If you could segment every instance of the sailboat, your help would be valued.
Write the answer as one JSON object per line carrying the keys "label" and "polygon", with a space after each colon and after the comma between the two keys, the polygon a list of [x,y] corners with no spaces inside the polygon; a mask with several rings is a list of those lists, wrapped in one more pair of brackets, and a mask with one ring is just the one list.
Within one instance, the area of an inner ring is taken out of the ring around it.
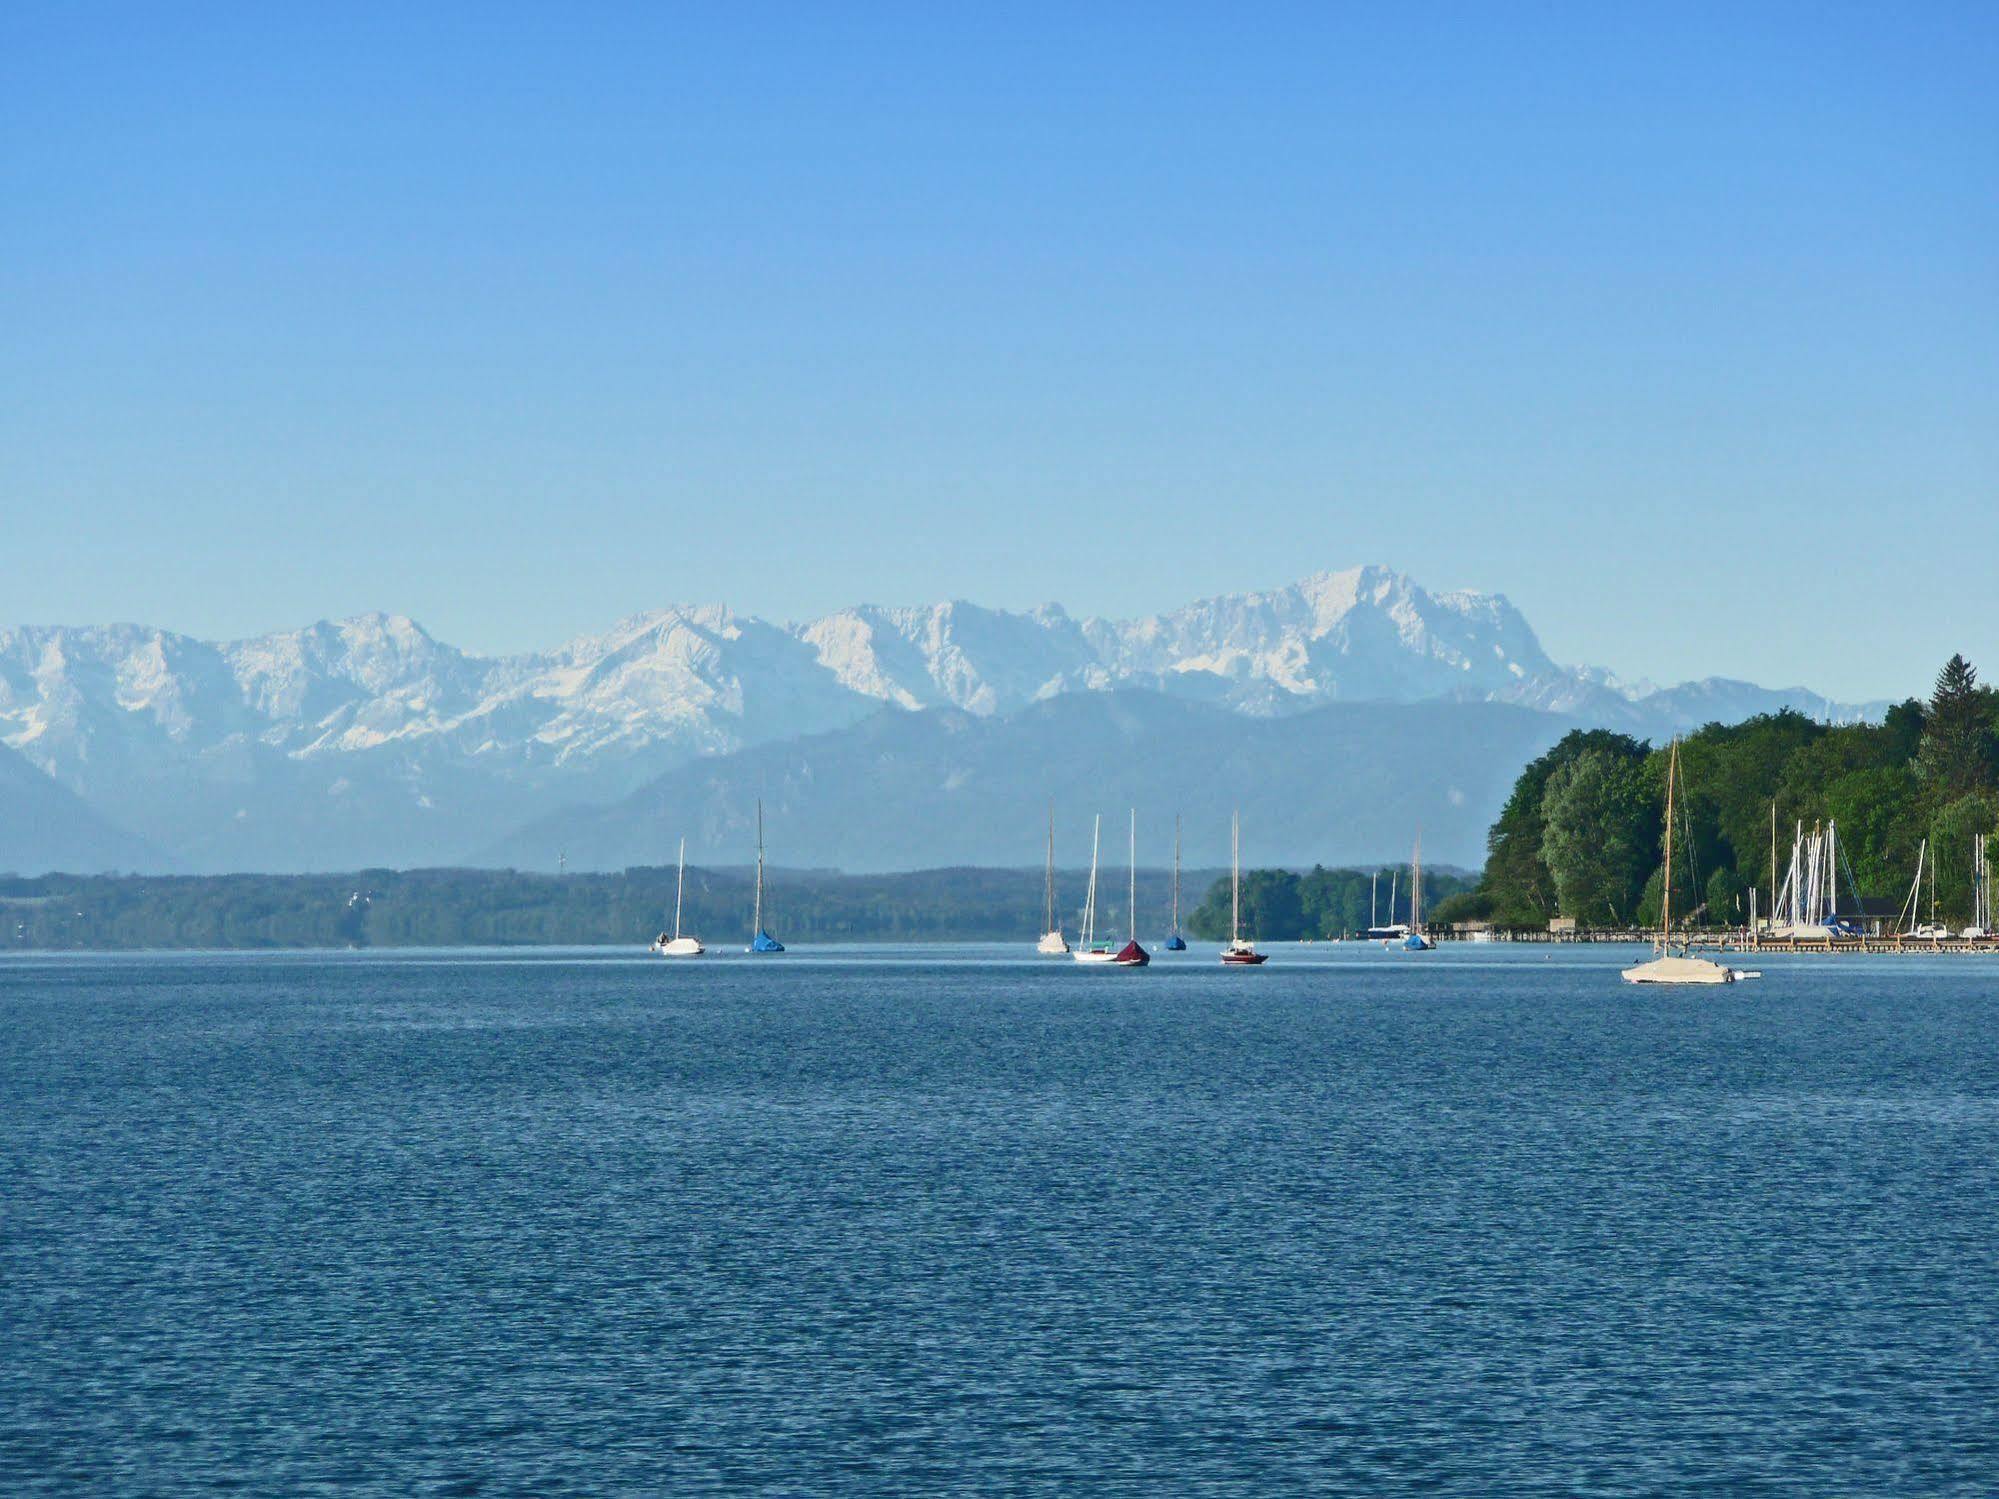
{"label": "sailboat", "polygon": [[1055,915],[1055,888],[1053,850],[1054,812],[1051,800],[1047,836],[1044,931],[1037,944],[1037,953],[1044,955],[1063,955],[1071,951]]}
{"label": "sailboat", "polygon": [[1101,815],[1097,814],[1093,823],[1092,858],[1079,944],[1072,954],[1074,962],[1086,964],[1108,964],[1115,961],[1116,954],[1107,943],[1098,943],[1095,936],[1101,821]]}
{"label": "sailboat", "polygon": [[1240,916],[1240,853],[1239,814],[1232,813],[1232,938],[1221,953],[1221,963],[1232,966],[1247,966],[1260,965],[1266,961],[1267,955],[1258,952],[1251,943],[1242,939]]}
{"label": "sailboat", "polygon": [[1936,916],[1936,860],[1927,860],[1930,877],[1930,918],[1927,923],[1920,920],[1922,885],[1927,857],[1927,838],[1919,843],[1919,855],[1914,882],[1897,923],[1898,936],[1934,941],[1950,938],[1953,934],[1947,925],[1939,922]]}
{"label": "sailboat", "polygon": [[1370,925],[1366,934],[1369,941],[1377,941],[1385,948],[1395,947],[1410,933],[1410,925],[1393,920],[1397,906],[1399,873],[1399,869],[1391,871],[1391,890],[1388,912],[1389,920],[1386,924],[1377,922],[1374,906],[1375,892],[1378,887],[1378,869],[1371,880]]}
{"label": "sailboat", "polygon": [[1164,951],[1177,952],[1186,951],[1186,944],[1180,932],[1180,892],[1181,830],[1180,817],[1176,813],[1175,822],[1174,853],[1171,890],[1172,924],[1170,936],[1162,945]]}
{"label": "sailboat", "polygon": [[1119,966],[1130,967],[1143,967],[1150,963],[1150,954],[1136,940],[1136,898],[1135,807],[1130,814],[1128,866],[1128,942],[1113,956],[1113,962]]}
{"label": "sailboat", "polygon": [[1417,832],[1412,857],[1412,879],[1411,912],[1408,930],[1397,945],[1403,951],[1416,952],[1434,950],[1435,943],[1423,933],[1421,925],[1422,883],[1419,828]]}
{"label": "sailboat", "polygon": [[659,955],[673,957],[688,957],[701,955],[706,951],[698,939],[690,935],[682,935],[681,924],[684,890],[685,840],[682,836],[679,847],[674,923],[671,935],[662,932],[651,945],[651,951]]}
{"label": "sailboat", "polygon": [[1988,854],[1989,835],[1981,833],[1973,836],[1973,904],[1972,923],[1961,931],[1960,936],[1968,940],[1983,940],[1993,935],[1994,909],[1990,860]]}
{"label": "sailboat", "polygon": [[769,934],[764,926],[763,901],[765,854],[762,805],[760,798],[757,803],[757,818],[758,836],[753,927],[754,935],[746,951],[755,954],[780,953],[785,951],[783,944]]}
{"label": "sailboat", "polygon": [[1678,775],[1677,738],[1673,739],[1669,756],[1660,936],[1655,944],[1655,959],[1622,971],[1624,981],[1636,984],[1711,985],[1732,983],[1742,979],[1761,977],[1757,972],[1736,970],[1708,959],[1694,957],[1685,951],[1675,956],[1671,948],[1671,903],[1675,792]]}

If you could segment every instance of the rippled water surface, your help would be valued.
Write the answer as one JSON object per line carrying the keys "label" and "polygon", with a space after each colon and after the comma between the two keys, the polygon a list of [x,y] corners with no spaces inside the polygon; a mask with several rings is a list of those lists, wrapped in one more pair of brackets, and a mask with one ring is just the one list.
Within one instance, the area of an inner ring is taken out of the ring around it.
{"label": "rippled water surface", "polygon": [[1327,947],[1281,951],[1265,970],[1224,971],[1204,952],[1139,973],[1082,970],[997,949],[833,950],[679,963],[598,953],[63,958],[0,961],[0,1486],[8,1490],[478,1493],[741,1490],[1211,1492],[1319,1491],[1993,1493],[1999,1480],[1999,959],[1764,959],[1765,981],[1707,993],[1625,989],[1615,953],[1466,947],[1420,957]]}

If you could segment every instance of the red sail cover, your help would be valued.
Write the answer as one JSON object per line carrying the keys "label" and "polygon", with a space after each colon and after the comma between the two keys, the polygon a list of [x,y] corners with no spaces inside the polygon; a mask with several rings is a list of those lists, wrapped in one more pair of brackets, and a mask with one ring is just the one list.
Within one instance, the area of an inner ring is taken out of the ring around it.
{"label": "red sail cover", "polygon": [[1133,939],[1115,954],[1114,963],[1126,966],[1144,966],[1150,963],[1149,953]]}

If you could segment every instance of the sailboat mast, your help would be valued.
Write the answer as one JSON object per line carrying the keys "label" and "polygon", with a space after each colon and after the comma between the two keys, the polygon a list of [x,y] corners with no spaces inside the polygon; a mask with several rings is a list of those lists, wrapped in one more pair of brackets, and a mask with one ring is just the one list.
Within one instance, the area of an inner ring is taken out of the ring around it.
{"label": "sailboat mast", "polygon": [[1128,912],[1129,940],[1136,941],[1135,895],[1135,807],[1130,810],[1128,865],[1129,884],[1128,895]]}
{"label": "sailboat mast", "polygon": [[1232,813],[1232,942],[1240,942],[1240,868],[1239,845],[1239,812]]}
{"label": "sailboat mast", "polygon": [[1176,813],[1175,821],[1174,849],[1172,879],[1172,932],[1177,935],[1179,928],[1180,902],[1181,826],[1181,816]]}
{"label": "sailboat mast", "polygon": [[1417,831],[1412,857],[1412,886],[1411,925],[1412,930],[1420,930],[1422,887],[1420,849],[1420,826]]}
{"label": "sailboat mast", "polygon": [[1045,903],[1046,931],[1055,930],[1055,893],[1053,867],[1053,838],[1054,816],[1052,800],[1049,808],[1046,856]]}
{"label": "sailboat mast", "polygon": [[681,934],[682,902],[684,882],[685,842],[684,835],[679,842],[676,888],[676,899],[674,925],[674,937],[677,941]]}
{"label": "sailboat mast", "polygon": [[1662,953],[1670,942],[1670,914],[1672,875],[1674,796],[1674,784],[1677,774],[1677,737],[1672,742],[1669,758],[1665,839],[1665,860],[1662,881],[1662,905],[1660,949]]}
{"label": "sailboat mast", "polygon": [[1772,915],[1773,923],[1776,913],[1777,902],[1774,897],[1779,879],[1777,868],[1777,799],[1773,797],[1771,805],[1770,869],[1769,876],[1770,887],[1773,892]]}
{"label": "sailboat mast", "polygon": [[764,836],[762,808],[760,798],[757,802],[757,855],[753,925],[753,935],[763,931],[762,908],[764,873]]}
{"label": "sailboat mast", "polygon": [[1086,899],[1084,919],[1083,941],[1086,948],[1094,938],[1094,925],[1096,908],[1101,824],[1101,814],[1096,814],[1093,821],[1092,855],[1090,876]]}

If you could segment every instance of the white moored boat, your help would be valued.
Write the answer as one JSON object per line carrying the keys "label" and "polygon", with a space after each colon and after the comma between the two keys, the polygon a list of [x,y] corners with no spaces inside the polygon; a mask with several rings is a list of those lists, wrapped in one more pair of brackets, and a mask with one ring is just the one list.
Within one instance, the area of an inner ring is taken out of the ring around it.
{"label": "white moored boat", "polygon": [[1055,916],[1055,891],[1053,853],[1054,811],[1050,802],[1046,857],[1044,932],[1037,942],[1037,952],[1042,955],[1055,956],[1069,954],[1070,948]]}
{"label": "white moored boat", "polygon": [[1097,885],[1100,845],[1101,817],[1098,813],[1093,823],[1092,859],[1079,943],[1071,955],[1074,961],[1081,964],[1109,964],[1115,961],[1116,953],[1109,945],[1097,943],[1095,936],[1095,925],[1097,905]]}
{"label": "white moored boat", "polygon": [[676,899],[673,931],[670,935],[662,931],[649,948],[656,955],[672,957],[688,957],[702,955],[706,950],[696,937],[681,934],[681,923],[684,888],[685,842],[684,837],[680,839],[676,888]]}
{"label": "white moored boat", "polygon": [[1239,814],[1232,814],[1232,937],[1221,953],[1220,961],[1227,966],[1255,966],[1263,964],[1267,957],[1242,937],[1240,917],[1240,847]]}
{"label": "white moored boat", "polygon": [[1671,951],[1671,909],[1673,834],[1675,786],[1678,777],[1677,738],[1672,743],[1669,759],[1665,835],[1665,852],[1660,933],[1654,959],[1622,971],[1624,981],[1635,984],[1686,985],[1718,985],[1761,976],[1757,972],[1735,970],[1717,962]]}

